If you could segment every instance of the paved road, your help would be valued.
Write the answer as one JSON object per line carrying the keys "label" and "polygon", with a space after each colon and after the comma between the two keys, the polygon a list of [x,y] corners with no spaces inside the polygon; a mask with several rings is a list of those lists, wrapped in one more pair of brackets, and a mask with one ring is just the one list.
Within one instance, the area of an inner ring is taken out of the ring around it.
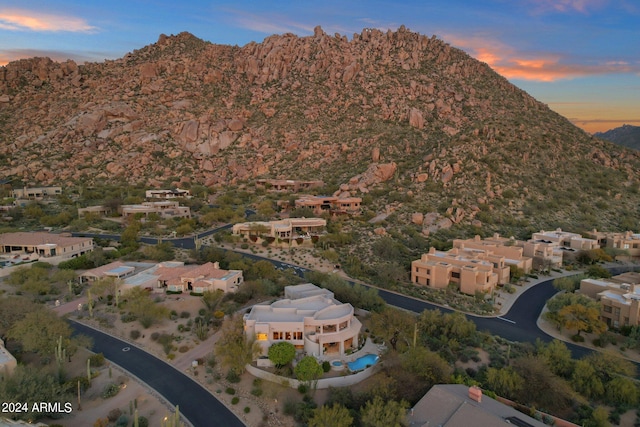
{"label": "paved road", "polygon": [[[135,375],[155,390],[174,406],[179,405],[181,414],[191,422],[194,427],[226,426],[233,427],[244,427],[244,423],[232,412],[201,385],[163,361],[148,353],[138,348],[111,336],[76,322],[70,321],[71,325],[76,332],[89,336],[94,339],[93,352],[103,353],[105,357]],[[122,348],[130,348],[125,352]]]}

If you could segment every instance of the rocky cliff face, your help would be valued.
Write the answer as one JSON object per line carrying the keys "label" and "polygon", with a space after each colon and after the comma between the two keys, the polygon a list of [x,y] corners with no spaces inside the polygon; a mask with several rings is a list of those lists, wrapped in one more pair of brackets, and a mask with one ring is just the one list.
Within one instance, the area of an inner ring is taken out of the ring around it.
{"label": "rocky cliff face", "polygon": [[[539,199],[550,189],[572,192],[571,186],[580,186],[580,177],[566,174],[567,167],[611,172],[620,188],[637,188],[639,155],[592,138],[475,59],[439,40],[405,30],[384,32],[368,29],[351,37],[325,34],[318,26],[313,36],[276,35],[242,47],[209,44],[187,33],[159,37],[158,41],[117,60],[79,65],[71,61],[56,63],[46,58],[20,60],[0,68],[1,174],[40,184],[68,184],[123,180],[155,185],[169,177],[209,185],[230,184],[262,177],[323,180],[352,193],[366,193],[381,180],[368,180],[373,166],[384,175],[392,164],[395,183],[402,190],[429,200],[436,193],[452,203],[452,221],[474,220],[479,205],[490,205],[495,198],[516,212],[531,198]],[[623,190],[607,189],[612,199]]]}

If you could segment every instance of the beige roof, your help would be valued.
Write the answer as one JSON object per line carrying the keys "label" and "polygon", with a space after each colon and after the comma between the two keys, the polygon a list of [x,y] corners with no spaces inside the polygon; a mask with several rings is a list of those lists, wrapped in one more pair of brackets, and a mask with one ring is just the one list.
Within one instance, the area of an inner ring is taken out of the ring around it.
{"label": "beige roof", "polygon": [[527,426],[536,427],[545,427],[543,423],[485,395],[481,396],[481,403],[469,398],[469,387],[461,384],[448,384],[446,385],[435,385],[429,391],[414,407],[410,412],[407,418],[409,424],[423,427],[428,426],[433,427],[437,426],[446,427],[493,427],[501,425],[507,425],[510,418],[515,419],[510,424],[515,424],[515,420],[522,422]]}
{"label": "beige roof", "polygon": [[34,246],[48,244],[54,244],[62,247],[66,247],[78,244],[82,242],[92,241],[92,238],[86,237],[73,237],[65,235],[43,232],[18,232],[14,233],[8,233],[0,234],[0,245],[23,246]]}

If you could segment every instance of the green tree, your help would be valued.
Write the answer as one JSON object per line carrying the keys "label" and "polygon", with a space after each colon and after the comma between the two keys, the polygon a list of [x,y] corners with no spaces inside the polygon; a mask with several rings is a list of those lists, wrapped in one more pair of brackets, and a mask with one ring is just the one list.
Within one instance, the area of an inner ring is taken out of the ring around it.
{"label": "green tree", "polygon": [[559,291],[574,292],[577,288],[579,286],[579,282],[576,282],[572,277],[564,276],[566,277],[561,277],[554,279],[553,283],[553,287]]}
{"label": "green tree", "polygon": [[246,280],[263,279],[273,280],[276,278],[277,274],[276,270],[274,266],[271,262],[264,260],[260,260],[253,263],[249,268],[246,274]]}
{"label": "green tree", "polygon": [[367,402],[361,412],[361,422],[363,427],[400,427],[404,425],[408,404],[406,401],[398,402],[394,400],[384,400],[377,395],[374,399]]}
{"label": "green tree", "polygon": [[219,290],[210,291],[208,290],[203,293],[202,298],[204,304],[211,312],[215,311],[222,300],[224,296],[224,291],[217,289]]}
{"label": "green tree", "polygon": [[573,392],[567,382],[550,371],[543,359],[530,356],[525,356],[515,359],[512,363],[513,368],[523,379],[526,385],[519,392],[516,400],[520,402],[525,402],[538,408],[542,408],[553,413],[571,406],[573,399]]}
{"label": "green tree", "polygon": [[220,358],[221,363],[238,374],[243,373],[246,365],[257,358],[261,351],[260,345],[255,341],[255,337],[245,337],[244,330],[243,319],[241,315],[236,314],[223,322],[220,332],[220,337],[215,345],[215,355]]}
{"label": "green tree", "polygon": [[638,401],[638,389],[632,378],[616,377],[607,383],[605,387],[606,390],[605,395],[607,402],[616,406],[635,406]]}
{"label": "green tree", "polygon": [[452,368],[440,355],[423,347],[420,346],[411,348],[401,356],[402,367],[425,381],[431,385],[448,382],[452,373]]}
{"label": "green tree", "polygon": [[133,314],[134,314],[140,323],[144,328],[148,328],[153,324],[159,322],[163,319],[168,317],[169,313],[169,309],[167,307],[156,304],[149,296],[143,288],[135,287],[126,292],[123,299],[126,299],[126,308]]}
{"label": "green tree", "polygon": [[323,375],[323,371],[322,367],[313,356],[307,356],[302,358],[294,368],[294,372],[298,380],[309,383],[316,381]]}
{"label": "green tree", "polygon": [[63,347],[68,348],[70,343],[71,333],[71,327],[53,311],[43,308],[27,313],[24,318],[16,322],[11,328],[8,333],[9,338],[19,341],[22,345],[23,350],[37,353],[44,356],[52,357],[54,353],[59,338],[62,337]]}
{"label": "green tree", "polygon": [[539,356],[543,358],[553,373],[566,378],[571,375],[575,363],[572,357],[571,352],[563,341],[559,340],[554,340],[546,344],[537,341],[537,351]]}
{"label": "green tree", "polygon": [[414,314],[387,305],[382,311],[376,313],[372,313],[370,318],[371,324],[371,328],[375,333],[375,335],[384,338],[385,342],[389,342],[394,350],[404,351],[409,347],[413,345],[413,339],[417,324],[417,318]]}
{"label": "green tree", "polygon": [[585,427],[610,427],[609,418],[609,411],[605,407],[599,406],[592,411],[591,416],[583,425]]}
{"label": "green tree", "polygon": [[15,371],[3,381],[0,381],[0,402],[28,402],[29,407],[27,411],[2,414],[10,417],[27,421],[35,421],[44,417],[52,417],[59,416],[59,412],[54,409],[51,413],[46,411],[48,410],[31,412],[33,402],[72,402],[73,396],[65,392],[64,386],[60,384],[56,375],[47,371],[36,369],[32,366],[18,365]]}
{"label": "green tree", "polygon": [[499,369],[491,367],[487,369],[486,378],[487,387],[492,390],[498,395],[512,399],[516,397],[521,391],[525,384],[523,379],[512,367],[508,367]]}
{"label": "green tree", "polygon": [[12,296],[5,298],[0,298],[0,324],[0,336],[5,336],[10,328],[16,323],[26,317],[26,315],[42,308],[43,307],[28,299]]}
{"label": "green tree", "polygon": [[308,424],[309,427],[349,427],[353,425],[353,418],[350,414],[349,410],[340,404],[333,404],[332,406],[324,405],[313,410],[313,416],[309,419]]}
{"label": "green tree", "polygon": [[296,351],[294,345],[288,342],[280,342],[274,344],[269,347],[268,352],[268,356],[269,360],[275,364],[279,368],[284,366],[290,363],[294,359]]}
{"label": "green tree", "polygon": [[582,332],[591,332],[597,334],[604,332],[607,328],[605,323],[600,318],[600,313],[598,309],[594,307],[588,307],[578,304],[574,304],[563,307],[558,313],[560,321],[563,327],[572,330],[577,330],[578,336]]}
{"label": "green tree", "polygon": [[137,249],[139,246],[138,239],[138,235],[140,231],[141,227],[140,222],[136,220],[132,220],[122,233],[120,241],[123,246],[132,248]]}

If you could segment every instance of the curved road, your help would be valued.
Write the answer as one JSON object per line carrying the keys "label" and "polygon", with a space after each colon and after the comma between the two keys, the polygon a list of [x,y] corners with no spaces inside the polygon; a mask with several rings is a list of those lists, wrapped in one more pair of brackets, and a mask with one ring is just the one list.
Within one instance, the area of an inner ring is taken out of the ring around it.
{"label": "curved road", "polygon": [[[195,381],[158,358],[128,343],[89,327],[70,320],[71,325],[75,331],[93,338],[94,344],[92,350],[98,353],[103,353],[105,357],[135,375],[160,394],[174,406],[179,406],[181,414],[185,416],[194,427],[222,426],[237,427],[245,427],[244,423],[231,411],[208,391]],[[127,346],[129,351],[123,351]]]}

